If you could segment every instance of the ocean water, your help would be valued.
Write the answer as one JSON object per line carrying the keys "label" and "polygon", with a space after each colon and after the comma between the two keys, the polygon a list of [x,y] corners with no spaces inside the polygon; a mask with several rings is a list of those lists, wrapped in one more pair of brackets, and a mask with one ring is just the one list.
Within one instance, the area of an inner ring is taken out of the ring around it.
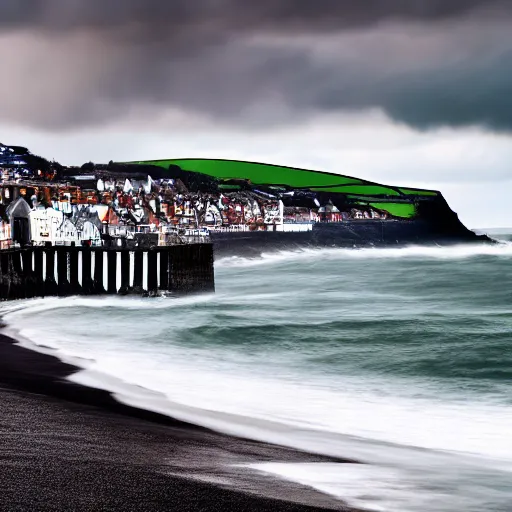
{"label": "ocean water", "polygon": [[1,305],[6,323],[32,343],[84,368],[71,379],[113,391],[120,400],[229,433],[292,446],[313,452],[357,459],[365,464],[297,464],[269,463],[253,465],[254,469],[308,485],[358,506],[381,511],[512,511],[512,243],[497,246],[348,250],[336,249],[281,252],[253,259],[227,258],[216,262],[216,294],[189,297],[149,299],[112,297],[92,298],[40,299]]}

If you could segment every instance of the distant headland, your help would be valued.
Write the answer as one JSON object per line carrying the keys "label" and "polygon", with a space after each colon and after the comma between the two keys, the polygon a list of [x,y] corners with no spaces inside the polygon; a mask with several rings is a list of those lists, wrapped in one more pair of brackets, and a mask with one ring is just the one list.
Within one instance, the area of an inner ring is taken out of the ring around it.
{"label": "distant headland", "polygon": [[385,185],[339,174],[250,162],[213,159],[174,159],[97,164],[89,162],[79,166],[64,166],[31,153],[27,147],[0,145],[1,203],[0,245],[4,248],[15,246],[70,245],[134,248],[143,245],[148,247],[190,243],[213,243],[216,254],[256,254],[271,248],[311,246],[347,247],[394,246],[415,243],[434,243],[441,244],[491,241],[487,237],[475,234],[463,225],[438,191]]}

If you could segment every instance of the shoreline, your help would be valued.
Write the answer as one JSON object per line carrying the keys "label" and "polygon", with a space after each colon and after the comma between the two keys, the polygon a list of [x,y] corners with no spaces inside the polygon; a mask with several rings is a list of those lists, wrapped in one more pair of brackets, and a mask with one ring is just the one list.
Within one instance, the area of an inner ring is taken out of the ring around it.
{"label": "shoreline", "polygon": [[0,432],[4,441],[1,450],[0,478],[3,484],[0,510],[116,510],[237,510],[301,511],[326,510],[356,511],[337,499],[310,488],[270,476],[243,466],[260,462],[328,462],[351,463],[356,462],[310,454],[293,449],[231,436],[118,402],[109,392],[81,385],[66,378],[81,369],[55,357],[17,345],[16,339],[0,331],[0,393],[1,415]]}

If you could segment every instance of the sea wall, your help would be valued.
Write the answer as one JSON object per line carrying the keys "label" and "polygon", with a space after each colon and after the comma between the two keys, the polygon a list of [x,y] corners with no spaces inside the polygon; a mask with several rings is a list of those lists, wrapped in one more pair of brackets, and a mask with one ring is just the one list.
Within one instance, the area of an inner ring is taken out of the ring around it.
{"label": "sea wall", "polygon": [[166,292],[179,294],[214,291],[213,245],[198,243],[129,250],[125,249],[60,246],[18,248],[0,251],[0,300],[52,296],[115,294],[134,294],[154,296]]}

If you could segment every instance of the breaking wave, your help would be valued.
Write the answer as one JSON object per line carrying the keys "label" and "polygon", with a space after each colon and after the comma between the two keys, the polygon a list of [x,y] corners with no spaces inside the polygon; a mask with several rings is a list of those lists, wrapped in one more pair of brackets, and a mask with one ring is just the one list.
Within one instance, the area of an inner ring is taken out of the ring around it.
{"label": "breaking wave", "polygon": [[324,260],[383,259],[463,259],[484,256],[493,256],[507,258],[512,257],[512,242],[502,241],[496,244],[490,245],[477,244],[473,245],[464,244],[449,246],[411,246],[399,248],[363,248],[357,249],[335,248],[303,248],[295,250],[284,250],[265,253],[252,258],[233,256],[222,258],[216,261],[216,266],[223,267],[237,266],[242,267],[285,263],[290,261],[313,260],[320,258]]}

